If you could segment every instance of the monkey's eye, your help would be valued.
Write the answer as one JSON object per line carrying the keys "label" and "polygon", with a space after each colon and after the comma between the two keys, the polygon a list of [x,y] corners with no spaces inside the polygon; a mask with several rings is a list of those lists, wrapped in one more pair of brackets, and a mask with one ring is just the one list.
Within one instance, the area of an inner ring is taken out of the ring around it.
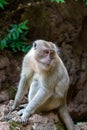
{"label": "monkey's eye", "polygon": [[42,51],[45,53],[43,54],[49,54],[49,51],[47,50]]}
{"label": "monkey's eye", "polygon": [[34,49],[36,49],[37,44],[34,42],[33,45]]}

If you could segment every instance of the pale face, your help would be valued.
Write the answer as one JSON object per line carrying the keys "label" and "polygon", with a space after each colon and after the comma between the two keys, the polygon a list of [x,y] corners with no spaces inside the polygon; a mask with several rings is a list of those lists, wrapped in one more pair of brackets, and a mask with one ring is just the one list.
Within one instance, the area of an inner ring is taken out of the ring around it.
{"label": "pale face", "polygon": [[48,42],[43,40],[38,40],[34,42],[33,45],[35,56],[36,61],[38,61],[38,63],[42,65],[42,67],[43,65],[45,69],[49,69],[53,64],[55,59],[56,59],[57,48],[55,46],[52,42]]}

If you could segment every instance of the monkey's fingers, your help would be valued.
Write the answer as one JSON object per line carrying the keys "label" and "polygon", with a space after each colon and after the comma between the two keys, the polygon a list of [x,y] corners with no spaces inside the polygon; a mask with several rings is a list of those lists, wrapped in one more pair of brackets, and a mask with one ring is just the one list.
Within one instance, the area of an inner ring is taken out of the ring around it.
{"label": "monkey's fingers", "polygon": [[27,121],[29,121],[28,118],[22,115],[21,117],[21,121],[22,125],[28,125],[29,122]]}

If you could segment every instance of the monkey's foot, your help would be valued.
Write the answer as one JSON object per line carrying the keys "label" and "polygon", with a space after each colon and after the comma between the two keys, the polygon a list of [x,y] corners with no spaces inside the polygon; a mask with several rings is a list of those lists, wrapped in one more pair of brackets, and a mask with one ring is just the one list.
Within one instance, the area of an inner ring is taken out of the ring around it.
{"label": "monkey's foot", "polygon": [[25,109],[22,109],[20,110],[16,113],[20,116],[23,114],[24,110]]}
{"label": "monkey's foot", "polygon": [[25,107],[29,104],[22,104],[18,107],[23,108],[27,108]]}

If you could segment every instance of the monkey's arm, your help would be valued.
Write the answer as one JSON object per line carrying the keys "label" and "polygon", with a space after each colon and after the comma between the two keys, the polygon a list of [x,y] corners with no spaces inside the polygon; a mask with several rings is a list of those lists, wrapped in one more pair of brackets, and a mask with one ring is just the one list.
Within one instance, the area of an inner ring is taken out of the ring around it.
{"label": "monkey's arm", "polygon": [[22,99],[24,95],[25,95],[27,90],[28,90],[27,80],[25,76],[22,76],[20,80],[17,93],[15,98],[14,103],[12,107],[12,110],[14,110],[18,104]]}
{"label": "monkey's arm", "polygon": [[21,74],[21,78],[19,82],[17,93],[15,97],[14,103],[12,107],[12,110],[14,110],[18,104],[22,99],[24,95],[25,95],[28,90],[29,84],[30,86],[30,81],[33,73],[31,69],[30,68],[29,61],[30,59],[26,56],[25,56],[23,61]]}
{"label": "monkey's arm", "polygon": [[29,115],[30,117],[30,113],[31,114],[42,104],[50,97],[52,93],[48,90],[45,88],[40,88],[34,97],[27,106],[23,113],[22,118],[22,122],[26,122],[28,118]]}

